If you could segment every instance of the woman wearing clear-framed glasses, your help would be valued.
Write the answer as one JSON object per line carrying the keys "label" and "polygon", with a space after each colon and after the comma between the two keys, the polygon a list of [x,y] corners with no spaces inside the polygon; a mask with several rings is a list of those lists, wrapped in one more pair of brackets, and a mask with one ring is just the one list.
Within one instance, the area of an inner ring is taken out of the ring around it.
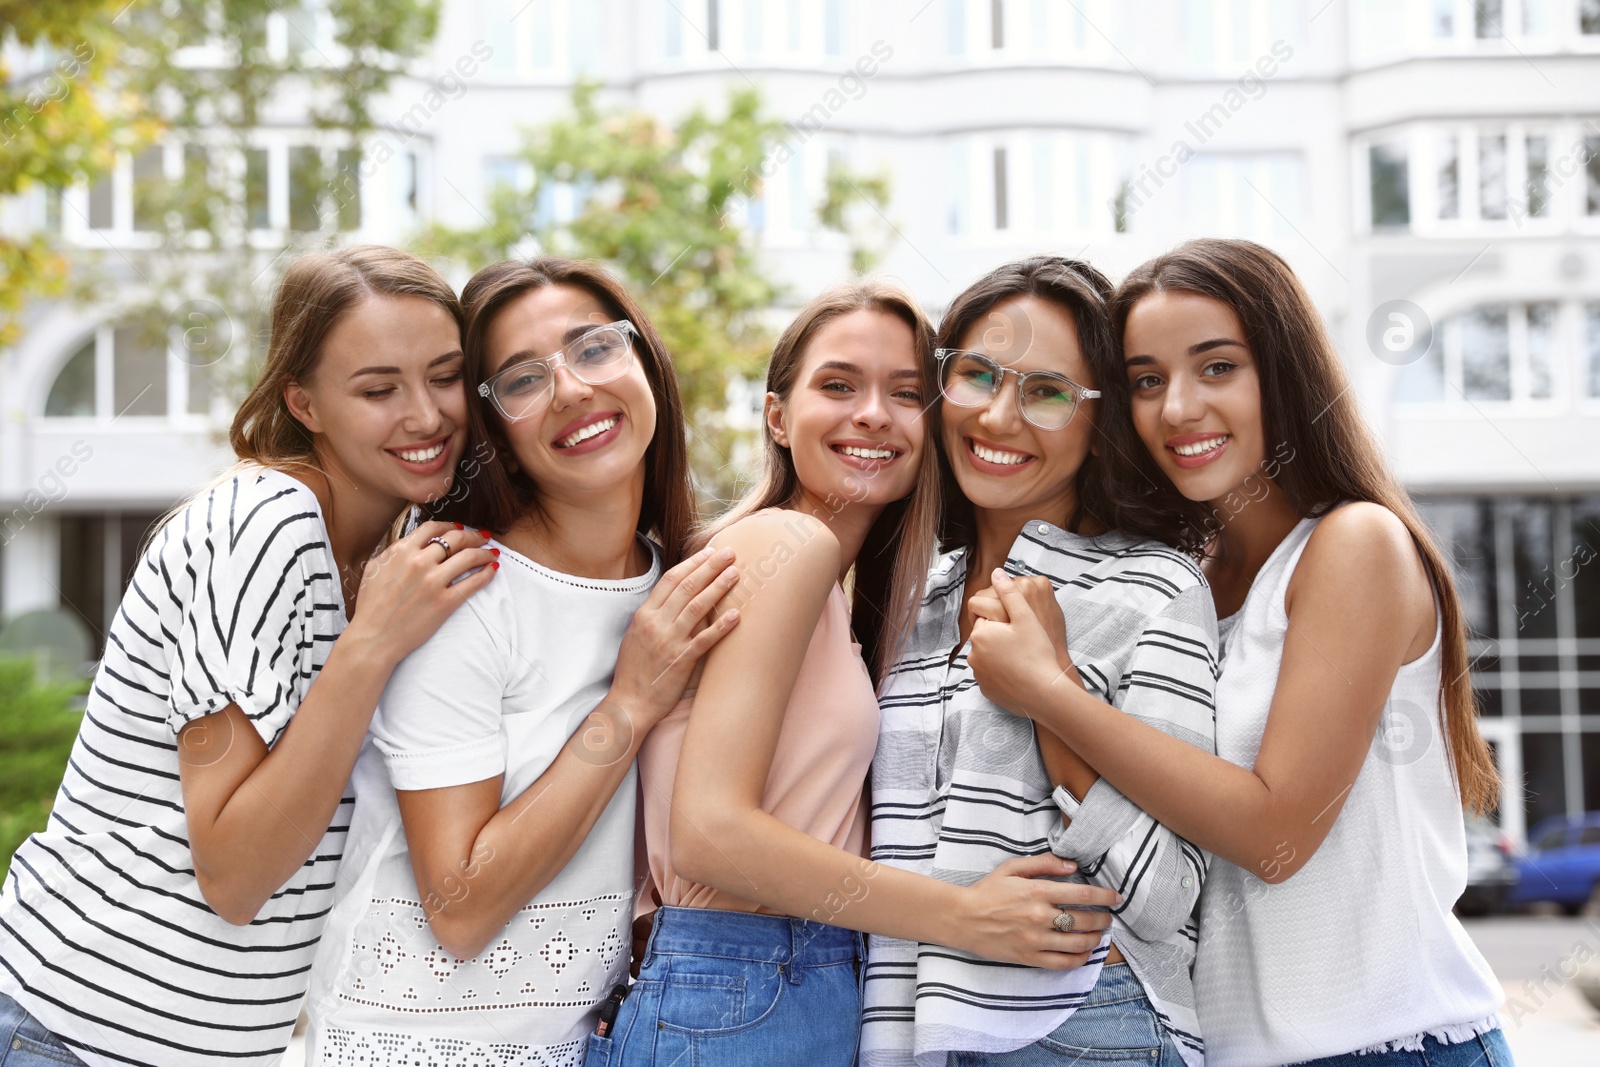
{"label": "woman wearing clear-framed glasses", "polygon": [[884,721],[873,769],[873,856],[881,863],[962,883],[983,877],[1007,859],[1050,852],[1077,863],[1077,879],[1123,892],[1107,934],[1084,967],[1070,971],[994,966],[972,955],[882,936],[870,940],[861,1059],[864,1065],[930,1063],[1033,1065],[1075,1057],[1110,1063],[1198,1067],[1204,1060],[1189,975],[1195,936],[1190,917],[1206,871],[1208,857],[1123,798],[1054,737],[991,702],[979,689],[967,658],[998,607],[991,583],[997,570],[1013,576],[1030,601],[1060,601],[1082,682],[1126,713],[1200,748],[1212,750],[1217,637],[1212,603],[1196,563],[1176,548],[1191,540],[1177,514],[1137,504],[1124,457],[1106,449],[1095,420],[1096,383],[1121,370],[1109,312],[1110,282],[1080,260],[1038,257],[1000,267],[956,297],[940,327],[940,395],[934,407],[944,491],[941,546],[914,629],[880,697]]}
{"label": "woman wearing clear-framed glasses", "polygon": [[503,1064],[574,1065],[611,990],[627,979],[634,896],[635,754],[650,730],[675,704],[701,655],[737,623],[737,612],[711,612],[733,583],[732,553],[684,553],[694,514],[682,410],[671,360],[657,333],[622,286],[597,265],[551,257],[485,267],[463,289],[468,430],[482,459],[459,473],[457,490],[430,510],[436,515],[495,531],[496,594],[468,597],[450,624],[401,662],[383,696],[356,772],[358,800],[334,909],[313,973],[308,1061],[318,1065]]}

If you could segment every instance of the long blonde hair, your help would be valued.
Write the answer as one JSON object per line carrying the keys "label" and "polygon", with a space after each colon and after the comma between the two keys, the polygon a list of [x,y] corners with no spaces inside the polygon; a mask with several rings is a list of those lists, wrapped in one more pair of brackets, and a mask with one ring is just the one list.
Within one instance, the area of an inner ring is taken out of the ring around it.
{"label": "long blonde hair", "polygon": [[[919,610],[927,572],[933,557],[939,512],[937,451],[930,426],[912,493],[887,507],[871,527],[854,564],[852,583],[852,627],[871,677],[880,691],[887,673],[894,664]],[[898,285],[870,277],[827,290],[805,306],[780,336],[769,363],[765,389],[785,402],[792,393],[807,347],[825,325],[854,311],[869,310],[894,316],[911,327],[924,402],[930,402],[938,388],[932,353],[932,327],[913,297]],[[695,539],[701,545],[717,532],[756,512],[793,503],[801,487],[791,451],[778,444],[764,424],[763,477],[754,490]]]}

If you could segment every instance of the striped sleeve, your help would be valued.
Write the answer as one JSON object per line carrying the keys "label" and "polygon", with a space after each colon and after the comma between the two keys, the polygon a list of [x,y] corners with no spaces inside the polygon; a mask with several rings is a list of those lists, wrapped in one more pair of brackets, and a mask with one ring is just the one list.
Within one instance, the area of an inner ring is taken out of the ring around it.
{"label": "striped sleeve", "polygon": [[178,608],[180,613],[168,723],[175,733],[189,722],[235,703],[251,721],[270,746],[292,716],[327,650],[314,647],[331,636],[315,633],[310,620],[329,612],[343,613],[337,599],[337,576],[326,572],[328,549],[315,501],[302,486],[279,487],[262,494],[243,493],[237,479],[184,513],[182,524],[171,523],[157,564],[164,569],[187,568],[194,594]]}
{"label": "striped sleeve", "polygon": [[[1077,861],[1088,880],[1124,893],[1124,903],[1113,911],[1132,932],[1144,940],[1160,940],[1181,929],[1189,920],[1209,864],[1209,855],[1156,821],[1102,778],[1078,801],[1062,788],[1056,788],[1052,798],[1072,823],[1053,827],[1049,840],[1053,853]],[[1146,625],[1121,676],[1114,703],[1130,715],[1163,732],[1214,752],[1215,624],[1206,586],[1191,584]]]}

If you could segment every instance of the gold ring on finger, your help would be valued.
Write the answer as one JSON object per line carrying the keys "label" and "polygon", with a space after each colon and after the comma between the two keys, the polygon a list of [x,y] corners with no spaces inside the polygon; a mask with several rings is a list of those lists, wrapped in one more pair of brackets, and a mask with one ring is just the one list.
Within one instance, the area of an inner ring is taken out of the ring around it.
{"label": "gold ring on finger", "polygon": [[1075,915],[1072,911],[1062,910],[1053,918],[1052,926],[1057,932],[1069,933],[1075,930],[1077,924]]}
{"label": "gold ring on finger", "polygon": [[447,541],[441,536],[436,536],[427,540],[426,544],[436,544],[443,548],[444,552],[444,556],[441,562],[448,559],[451,553],[451,547]]}

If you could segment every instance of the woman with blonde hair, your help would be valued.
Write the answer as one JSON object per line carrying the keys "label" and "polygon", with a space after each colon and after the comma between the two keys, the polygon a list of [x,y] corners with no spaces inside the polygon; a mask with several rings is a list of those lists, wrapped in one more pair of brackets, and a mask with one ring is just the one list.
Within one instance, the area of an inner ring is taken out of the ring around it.
{"label": "woman with blonde hair", "polygon": [[7,1065],[274,1064],[290,1040],[344,844],[350,773],[388,673],[468,596],[492,582],[495,572],[484,534],[447,522],[427,522],[374,557],[403,509],[446,493],[465,436],[460,307],[449,285],[425,262],[395,249],[361,246],[302,256],[289,267],[275,300],[267,362],[229,432],[239,464],[163,522],[138,563],[114,621],[48,826],[16,851],[0,897],[0,1036],[9,1041]]}
{"label": "woman with blonde hair", "polygon": [[769,364],[765,405],[765,473],[761,485],[710,531],[710,544],[736,552],[739,580],[723,604],[740,610],[740,625],[707,654],[698,684],[652,732],[639,756],[649,868],[662,899],[635,984],[590,1042],[587,1064],[855,1064],[860,1021],[861,930],[956,946],[1008,961],[1065,969],[1081,965],[1110,919],[1102,912],[1082,912],[1077,934],[1051,927],[1059,906],[1111,905],[1118,899],[1111,890],[1049,881],[1074,869],[1054,856],[1021,858],[967,888],[877,865],[865,859],[868,806],[862,790],[878,738],[877,688],[896,657],[920,598],[937,516],[937,471],[923,416],[934,387],[929,326],[912,299],[894,285],[868,280],[831,289],[810,302],[781,335]]}

